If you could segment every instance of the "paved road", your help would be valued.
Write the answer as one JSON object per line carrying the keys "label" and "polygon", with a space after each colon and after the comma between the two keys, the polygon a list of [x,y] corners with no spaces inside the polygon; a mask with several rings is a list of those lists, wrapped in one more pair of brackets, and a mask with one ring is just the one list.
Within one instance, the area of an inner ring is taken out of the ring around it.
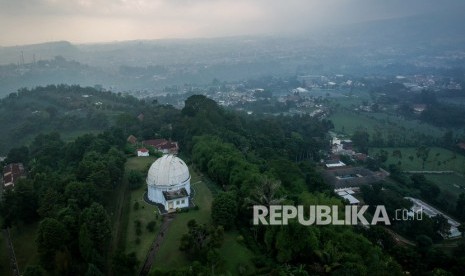
{"label": "paved road", "polygon": [[447,171],[448,170],[444,171],[404,171],[404,173],[417,174],[453,174],[456,172],[452,171]]}

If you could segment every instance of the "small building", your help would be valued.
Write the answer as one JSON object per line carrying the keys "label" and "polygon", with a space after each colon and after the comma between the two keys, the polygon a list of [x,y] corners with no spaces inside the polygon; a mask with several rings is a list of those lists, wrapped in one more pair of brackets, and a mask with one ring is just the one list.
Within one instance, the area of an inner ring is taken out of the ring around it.
{"label": "small building", "polygon": [[415,113],[419,114],[426,110],[427,107],[426,104],[415,104],[412,106],[414,113]]}
{"label": "small building", "polygon": [[353,196],[349,194],[345,194],[347,195],[343,195],[342,198],[348,201],[350,205],[357,205],[361,202]]}
{"label": "small building", "polygon": [[135,136],[131,135],[127,138],[127,142],[129,142],[131,144],[136,144],[137,142],[137,138]]}
{"label": "small building", "polygon": [[153,139],[151,140],[147,140],[143,141],[143,144],[147,146],[151,146],[157,150],[165,154],[177,154],[179,149],[178,143],[176,142],[164,139]]}
{"label": "small building", "polygon": [[348,201],[350,205],[357,205],[361,202],[358,199],[353,196],[353,195],[355,192],[351,189],[335,189],[336,194],[342,198],[346,201]]}
{"label": "small building", "polygon": [[168,142],[159,146],[158,150],[165,154],[177,154],[179,149],[178,144],[179,143],[175,142],[168,141]]}
{"label": "small building", "polygon": [[328,160],[324,162],[326,163],[325,164],[326,168],[330,169],[331,168],[336,168],[345,167],[346,165],[346,164],[339,160]]}
{"label": "small building", "polygon": [[148,188],[148,200],[162,206],[166,212],[171,212],[176,211],[176,209],[189,207],[189,197],[191,193],[190,186],[190,174],[187,165],[179,158],[173,155],[164,155],[153,163],[149,169],[146,181]]}
{"label": "small building", "polygon": [[365,162],[368,157],[366,154],[360,153],[355,153],[353,157],[358,161]]}
{"label": "small building", "polygon": [[446,214],[442,212],[421,200],[416,198],[408,197],[403,197],[414,203],[408,215],[413,216],[419,213],[427,215],[429,217],[433,217],[437,215],[441,215],[447,220],[450,225],[450,233],[447,235],[440,234],[446,239],[451,238],[456,238],[461,236],[461,233],[459,229],[460,223],[450,217]]}
{"label": "small building", "polygon": [[25,177],[25,172],[24,167],[22,163],[12,163],[4,167],[3,172],[3,182],[4,188],[14,188],[15,184],[19,181],[18,180]]}
{"label": "small building", "polygon": [[149,150],[145,148],[141,148],[137,149],[137,156],[140,157],[144,157],[149,156]]}

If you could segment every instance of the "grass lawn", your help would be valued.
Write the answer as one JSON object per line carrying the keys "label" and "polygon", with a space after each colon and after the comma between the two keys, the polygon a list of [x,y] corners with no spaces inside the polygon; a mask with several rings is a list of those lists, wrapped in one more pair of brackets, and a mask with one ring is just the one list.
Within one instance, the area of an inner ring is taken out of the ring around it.
{"label": "grass lawn", "polygon": [[239,266],[240,266],[250,273],[255,268],[251,260],[254,256],[253,252],[237,241],[237,238],[240,234],[236,232],[226,232],[224,238],[224,242],[222,246],[219,251],[220,255],[225,261],[225,270],[230,272],[233,274],[237,274]]}
{"label": "grass lawn", "polygon": [[[161,224],[161,216],[157,219],[157,215],[158,211],[155,206],[146,203],[143,199],[144,194],[146,190],[146,186],[144,183],[140,188],[132,191],[125,195],[125,200],[123,208],[120,228],[123,233],[121,239],[127,253],[135,252],[141,266],[145,260],[146,255],[150,247],[156,236]],[[136,170],[141,172],[145,176],[149,166],[157,159],[154,157],[130,157],[125,164],[125,174],[124,184],[127,184],[127,174],[132,170]],[[150,221],[156,221],[155,232],[149,232],[146,227]],[[141,233],[138,237],[136,233],[135,221],[141,221]],[[139,204],[138,210],[134,207],[137,201]]]}
{"label": "grass lawn", "polygon": [[25,225],[15,226],[10,229],[10,234],[13,244],[20,272],[24,272],[24,269],[29,265],[33,265],[38,264],[38,257],[36,240],[37,236],[38,222],[29,225]]}
{"label": "grass lawn", "polygon": [[366,116],[358,114],[351,112],[346,112],[336,112],[327,118],[333,122],[334,126],[334,131],[350,135],[360,128],[369,130],[367,131],[369,132],[377,126],[375,125],[379,124],[376,120],[369,118]]}
{"label": "grass lawn", "polygon": [[[143,199],[145,191],[145,186],[130,193],[130,199],[129,214],[126,233],[126,253],[135,252],[141,266],[144,261],[151,245],[157,236],[161,222],[161,215],[159,215],[156,206],[146,203]],[[147,224],[152,221],[156,221],[155,231],[151,232],[146,228]],[[142,233],[138,236],[136,233],[136,227],[135,225],[136,221],[140,221]],[[139,207],[137,210],[133,207],[138,201]]]}
{"label": "grass lawn", "polygon": [[184,253],[179,250],[180,240],[183,234],[188,232],[187,223],[189,220],[194,219],[200,224],[206,224],[210,223],[211,203],[213,198],[211,192],[203,182],[195,181],[196,177],[192,177],[191,189],[194,189],[196,194],[194,198],[194,203],[199,206],[199,210],[190,210],[189,212],[177,214],[175,219],[172,222],[164,240],[161,246],[152,268],[160,268],[164,269],[180,267],[189,265],[189,260],[185,257]]}
{"label": "grass lawn", "polygon": [[460,193],[465,193],[465,178],[461,176],[454,174],[448,174],[446,175],[425,175],[426,179],[430,180],[440,187],[441,191],[441,195],[448,200],[455,204],[456,201]]}
{"label": "grass lawn", "polygon": [[[436,171],[443,170],[451,170],[461,174],[465,174],[465,157],[455,153],[446,149],[434,147],[430,149],[428,157],[425,163],[424,170],[432,170]],[[403,170],[423,170],[422,165],[423,161],[416,156],[417,149],[412,147],[410,148],[382,148],[388,152],[388,159],[385,164],[398,164],[399,162]],[[400,159],[392,155],[394,150],[400,150],[402,155]],[[381,148],[372,148],[368,151],[370,155],[376,154]]]}
{"label": "grass lawn", "polygon": [[[187,222],[193,218],[199,223],[211,223],[211,204],[214,197],[205,182],[201,181],[199,175],[191,171],[191,186],[195,191],[194,203],[199,206],[199,210],[190,210],[189,212],[177,214],[168,231],[155,260],[152,270],[157,269],[168,269],[185,267],[191,264],[184,254],[179,250],[180,240],[183,234],[188,233]],[[253,256],[252,252],[243,245],[237,242],[238,232],[226,232],[224,236],[224,242],[220,250],[220,254],[225,262],[225,269],[236,275],[238,264],[247,267],[249,271],[253,266],[250,260]]]}
{"label": "grass lawn", "polygon": [[346,108],[338,108],[337,111],[332,114],[328,117],[333,123],[335,132],[351,135],[358,129],[364,129],[372,136],[377,130],[380,133],[385,141],[392,140],[394,136],[396,140],[403,140],[415,143],[420,139],[424,139],[423,135],[435,137],[440,137],[444,134],[445,130],[416,120],[406,120],[400,117],[383,113],[376,113],[356,112]]}
{"label": "grass lawn", "polygon": [[[442,148],[431,148],[427,159],[425,163],[425,167],[423,170],[422,165],[423,161],[416,156],[416,148],[382,148],[390,154],[385,164],[398,164],[399,162],[403,170],[410,171],[420,171],[424,170],[441,171],[454,171],[457,173],[451,174],[425,174],[426,179],[430,180],[437,184],[441,190],[441,196],[455,203],[459,194],[465,191],[465,178],[462,176],[465,172],[465,157],[463,156]],[[392,155],[394,150],[400,150],[403,158],[399,158]],[[372,148],[368,153],[372,155],[375,154],[381,150],[381,148]]]}

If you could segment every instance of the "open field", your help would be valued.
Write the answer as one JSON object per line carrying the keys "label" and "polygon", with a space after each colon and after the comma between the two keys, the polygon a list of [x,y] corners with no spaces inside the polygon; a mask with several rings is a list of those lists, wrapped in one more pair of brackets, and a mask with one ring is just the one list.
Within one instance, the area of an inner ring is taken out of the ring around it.
{"label": "open field", "polygon": [[254,267],[251,261],[254,255],[252,251],[248,250],[245,246],[237,242],[237,237],[240,235],[236,232],[229,232],[225,233],[223,246],[218,250],[221,257],[226,261],[224,265],[226,270],[233,274],[237,274],[239,266],[246,270],[244,271],[250,272]]}
{"label": "open field", "polygon": [[394,137],[398,140],[403,140],[407,141],[416,139],[421,136],[430,136],[436,138],[438,138],[442,136],[446,130],[415,120],[406,120],[400,117],[383,113],[376,113],[356,112],[347,108],[340,108],[328,117],[334,124],[334,131],[349,135],[353,134],[358,129],[364,129],[372,136],[375,131],[379,131],[385,141],[389,141]]}
{"label": "open field", "polygon": [[[146,190],[145,182],[141,187],[132,191],[125,190],[126,194],[124,200],[128,202],[123,202],[123,208],[120,228],[122,232],[121,242],[123,243],[127,253],[135,252],[141,266],[144,261],[151,244],[157,235],[161,223],[160,216],[157,215],[158,211],[155,206],[147,204],[143,199],[144,194]],[[148,168],[155,160],[155,157],[133,157],[128,159],[125,165],[125,176],[124,183],[127,188],[127,175],[132,170],[140,171],[145,176]],[[150,232],[145,228],[150,221],[156,221],[156,226],[154,232]],[[137,236],[135,222],[140,220],[141,226],[141,234]],[[139,207],[135,209],[135,205],[139,205]]]}
{"label": "open field", "polygon": [[[442,171],[449,170],[454,171],[460,174],[465,174],[465,157],[443,148],[434,147],[430,149],[424,168],[422,159],[418,158],[416,154],[418,149],[411,147],[407,148],[372,148],[368,151],[370,155],[374,155],[382,149],[388,151],[388,159],[384,164],[400,164],[403,170],[408,171],[419,171],[423,170],[432,171]],[[401,158],[392,155],[394,150],[401,150]]]}
{"label": "open field", "polygon": [[[144,184],[144,186],[132,192],[130,196],[129,213],[126,235],[126,253],[135,252],[141,266],[145,260],[146,255],[151,245],[157,236],[161,222],[161,215],[159,215],[156,206],[146,203],[143,199],[146,188]],[[153,232],[148,231],[147,224],[152,221],[156,221],[156,226]],[[136,221],[141,222],[141,235],[136,234]],[[134,208],[134,204],[139,204],[139,208],[137,210]]]}
{"label": "open field", "polygon": [[366,129],[370,132],[378,123],[377,121],[366,116],[358,114],[351,112],[336,112],[327,118],[332,121],[334,125],[334,131],[346,134],[351,134],[360,128]]}
{"label": "open field", "polygon": [[[430,149],[428,157],[426,160],[424,170],[422,167],[424,161],[416,156],[417,148],[381,148],[388,152],[388,159],[384,164],[400,164],[403,171],[453,171],[457,173],[439,174],[424,174],[427,179],[433,181],[441,190],[441,196],[455,203],[459,194],[465,191],[465,177],[462,176],[465,172],[465,157],[443,148],[437,148],[435,147]],[[369,154],[374,155],[382,149],[380,148],[373,148],[369,150]],[[401,150],[401,158],[392,155],[394,150]]]}
{"label": "open field", "polygon": [[454,203],[454,205],[460,193],[465,193],[465,178],[456,174],[446,174],[442,175],[425,175],[426,179],[432,181],[441,188],[441,196],[446,199]]}
{"label": "open field", "polygon": [[177,214],[175,219],[172,222],[164,240],[161,246],[152,268],[165,268],[182,267],[189,264],[189,260],[185,257],[184,253],[179,250],[180,240],[183,234],[187,233],[188,229],[187,226],[187,222],[192,219],[195,219],[199,224],[210,223],[210,213],[211,203],[213,199],[210,191],[203,182],[195,181],[194,177],[192,177],[192,182],[191,186],[195,191],[196,194],[194,199],[194,203],[199,206],[199,210],[190,210],[189,212]]}

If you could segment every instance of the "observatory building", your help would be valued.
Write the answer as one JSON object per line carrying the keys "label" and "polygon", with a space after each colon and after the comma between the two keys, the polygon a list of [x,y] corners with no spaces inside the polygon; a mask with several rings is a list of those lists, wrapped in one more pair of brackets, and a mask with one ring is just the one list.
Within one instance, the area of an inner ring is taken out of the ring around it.
{"label": "observatory building", "polygon": [[190,184],[190,179],[191,179],[187,165],[179,158],[171,154],[165,155],[155,161],[149,169],[146,181],[148,186],[148,199],[152,202],[163,205],[167,212],[172,212],[179,208],[184,208],[189,206]]}

